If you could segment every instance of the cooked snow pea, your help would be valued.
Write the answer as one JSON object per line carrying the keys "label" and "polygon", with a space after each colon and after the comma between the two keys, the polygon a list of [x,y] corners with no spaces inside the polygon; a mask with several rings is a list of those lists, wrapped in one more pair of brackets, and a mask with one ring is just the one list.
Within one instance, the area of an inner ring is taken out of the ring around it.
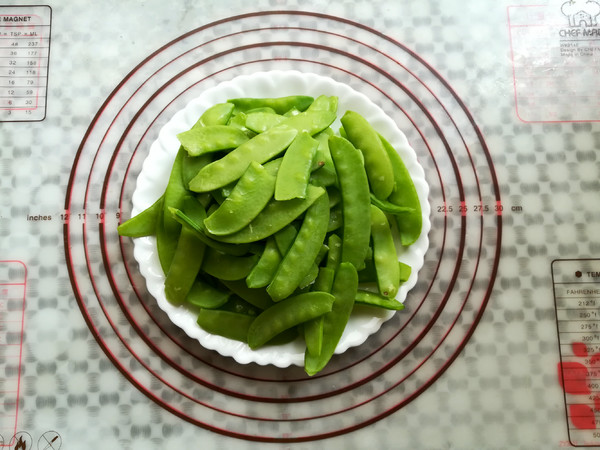
{"label": "cooked snow pea", "polygon": [[411,266],[400,261],[399,262],[400,282],[401,283],[408,281],[409,278],[411,274],[412,270]]}
{"label": "cooked snow pea", "polygon": [[335,299],[331,311],[323,316],[323,338],[321,352],[316,354],[305,352],[305,358],[304,365],[306,373],[311,376],[322,370],[329,361],[333,355],[350,317],[355,300],[358,284],[358,277],[354,265],[348,262],[342,262],[337,269],[331,293]]}
{"label": "cooked snow pea", "polygon": [[328,140],[331,135],[333,135],[333,129],[327,128],[313,137],[318,143],[317,149],[313,161],[313,173],[311,173],[311,182],[317,185],[324,186],[331,186],[336,183],[337,179],[328,144]]}
{"label": "cooked snow pea", "polygon": [[[306,347],[306,351],[316,356],[320,354],[323,340],[323,326],[324,320],[323,316],[321,316],[305,323],[303,328]],[[335,270],[328,267],[320,267],[318,275],[311,289],[313,291],[330,292],[333,285],[335,274]]]}
{"label": "cooked snow pea", "polygon": [[168,301],[175,305],[179,305],[183,304],[198,275],[203,259],[206,247],[204,243],[198,239],[193,231],[188,228],[183,227],[180,234],[177,247],[165,278],[165,295]]}
{"label": "cooked snow pea", "polygon": [[185,300],[185,302],[193,306],[203,308],[216,309],[226,304],[231,296],[231,292],[216,287],[201,277],[198,277],[192,286]]}
{"label": "cooked snow pea", "polygon": [[291,246],[297,236],[298,230],[294,224],[289,224],[274,234],[274,238],[279,251],[280,255],[284,256],[287,252]]}
{"label": "cooked snow pea", "polygon": [[415,211],[414,208],[403,206],[399,206],[390,202],[386,200],[381,200],[376,197],[371,192],[371,203],[380,209],[384,212],[396,215],[401,214],[407,213],[411,213]]}
{"label": "cooked snow pea", "polygon": [[319,142],[314,139],[306,132],[301,132],[296,137],[283,156],[276,180],[274,196],[275,200],[288,200],[296,198],[305,198],[313,159]]}
{"label": "cooked snow pea", "polygon": [[403,246],[408,246],[415,242],[421,234],[422,224],[422,210],[416,189],[411,177],[401,157],[389,142],[382,136],[380,136],[381,141],[391,161],[394,175],[395,185],[394,189],[388,199],[392,203],[404,207],[413,208],[412,212],[396,216],[396,220],[401,242]]}
{"label": "cooked snow pea", "polygon": [[338,177],[342,198],[343,217],[342,236],[342,261],[352,263],[359,270],[363,267],[366,254],[369,246],[370,234],[370,199],[368,179],[361,160],[360,153],[347,139],[332,135],[329,139],[329,145]]}
{"label": "cooked snow pea", "polygon": [[269,237],[266,241],[263,251],[258,261],[246,278],[247,287],[254,288],[266,287],[271,282],[276,271],[280,263],[282,258],[277,246],[277,244],[274,237]]}
{"label": "cooked snow pea", "polygon": [[248,136],[241,130],[237,128],[224,125],[212,125],[210,126],[204,126],[190,129],[177,135],[178,140],[190,156],[197,156],[209,153],[236,148],[245,142],[249,140]]}
{"label": "cooked snow pea", "polygon": [[258,259],[257,255],[252,254],[248,256],[236,256],[229,254],[223,253],[208,247],[205,253],[202,266],[202,270],[206,273],[221,280],[239,280],[243,279],[248,275]]}
{"label": "cooked snow pea", "polygon": [[250,348],[255,349],[263,345],[279,334],[286,330],[331,311],[332,305],[334,301],[334,297],[330,294],[322,292],[309,292],[289,297],[267,309],[257,316],[250,326],[248,333],[248,344]]}
{"label": "cooked snow pea", "polygon": [[400,310],[404,309],[404,305],[400,302],[394,298],[389,298],[381,295],[377,293],[361,289],[358,289],[355,300],[356,304],[368,305],[390,310]]}
{"label": "cooked snow pea", "polygon": [[157,218],[156,229],[156,233],[157,253],[162,270],[165,275],[168,271],[177,247],[180,231],[172,232],[168,232],[165,230],[164,209],[161,209]]}
{"label": "cooked snow pea", "polygon": [[201,309],[198,315],[197,322],[200,327],[208,333],[217,335],[246,343],[247,341],[248,330],[255,319],[255,316],[223,310],[207,309]]}
{"label": "cooked snow pea", "polygon": [[371,236],[373,244],[373,257],[379,293],[385,297],[394,298],[398,292],[400,281],[400,272],[397,253],[391,229],[385,213],[374,205],[371,205]]}
{"label": "cooked snow pea", "polygon": [[208,246],[218,251],[236,256],[240,256],[246,254],[250,249],[248,245],[234,245],[213,240],[213,239],[206,235],[206,231],[203,224],[203,220],[207,217],[205,213],[193,218],[188,215],[183,211],[172,208],[170,212],[177,221],[183,226],[193,230],[198,238],[204,242]]}
{"label": "cooked snow pea", "polygon": [[394,175],[389,157],[380,140],[377,132],[365,118],[358,113],[353,111],[347,111],[341,119],[345,131],[350,142],[363,153],[365,163],[365,167],[371,188],[376,197],[381,199],[385,199],[391,194],[394,187]]}
{"label": "cooked snow pea", "polygon": [[245,125],[246,127],[256,133],[262,133],[278,125],[287,118],[285,116],[274,113],[257,111],[258,112],[248,112],[247,115]]}
{"label": "cooked snow pea", "polygon": [[334,231],[340,228],[343,224],[343,214],[342,207],[338,205],[338,206],[334,207],[330,209],[330,218],[327,231],[330,232]]}
{"label": "cooked snow pea", "polygon": [[159,215],[163,208],[164,197],[163,195],[150,206],[143,211],[137,214],[121,224],[117,227],[118,235],[132,237],[140,237],[154,235],[156,234],[156,226]]}
{"label": "cooked snow pea", "polygon": [[204,126],[217,125],[226,125],[229,121],[232,115],[234,109],[234,105],[227,103],[219,103],[210,107],[204,112],[196,123],[192,128]]}
{"label": "cooked snow pea", "polygon": [[272,306],[274,303],[264,289],[249,288],[246,284],[245,280],[241,279],[237,280],[221,280],[222,283],[232,292],[240,297],[247,302],[260,309],[264,310]]}
{"label": "cooked snow pea", "polygon": [[328,239],[328,250],[327,258],[326,267],[335,271],[339,265],[341,261],[342,243],[342,239],[336,234],[331,234]]}
{"label": "cooked snow pea", "polygon": [[271,200],[267,205],[251,223],[240,231],[229,235],[219,236],[214,236],[214,238],[222,242],[235,244],[256,242],[265,238],[277,232],[296,219],[312,205],[317,199],[325,194],[325,189],[320,187],[309,185],[305,199],[296,199],[285,201],[281,201]]}
{"label": "cooked snow pea", "polygon": [[196,192],[202,192],[214,190],[226,185],[240,178],[252,161],[262,164],[285,150],[297,135],[297,131],[286,127],[275,127],[247,141],[221,158],[209,164],[201,169],[196,177],[189,182],[189,189]]}
{"label": "cooked snow pea", "polygon": [[180,230],[181,226],[172,216],[169,212],[169,208],[174,208],[181,209],[184,200],[188,195],[186,186],[183,182],[183,169],[182,165],[186,152],[181,146],[177,153],[172,167],[167,186],[165,190],[164,196],[163,213],[164,229],[167,234],[175,234]]}
{"label": "cooked snow pea", "polygon": [[299,132],[307,132],[312,136],[328,128],[336,118],[335,112],[318,110],[316,111],[305,111],[299,114],[293,116],[287,117],[276,128],[283,127],[287,127],[295,129]]}
{"label": "cooked snow pea", "polygon": [[189,186],[189,182],[193,179],[202,168],[208,164],[213,161],[213,155],[209,154],[203,155],[196,157],[191,156],[187,154],[183,157],[182,164],[182,179],[185,187]]}
{"label": "cooked snow pea", "polygon": [[272,197],[276,184],[276,178],[269,174],[263,166],[252,161],[229,195],[215,211],[204,220],[204,224],[209,233],[216,235],[224,235],[236,232],[248,225],[264,208]]}
{"label": "cooked snow pea", "polygon": [[309,111],[315,111],[319,110],[322,111],[326,111],[337,112],[338,102],[338,97],[332,96],[321,95],[317,97],[307,109]]}
{"label": "cooked snow pea", "polygon": [[246,127],[246,122],[247,116],[244,112],[239,112],[231,117],[227,125],[241,130],[250,138],[254,137],[257,133],[254,132]]}
{"label": "cooked snow pea", "polygon": [[274,301],[279,301],[291,295],[300,284],[311,268],[321,249],[327,230],[329,210],[329,202],[325,192],[306,211],[302,224],[294,241],[284,257],[271,283],[267,288],[268,293]]}
{"label": "cooked snow pea", "polygon": [[283,114],[293,108],[303,111],[309,107],[315,99],[309,96],[295,95],[291,96],[287,96],[272,98],[236,98],[227,100],[227,102],[231,103],[235,106],[235,110],[238,111],[246,112],[250,110],[265,107],[272,108],[277,114]]}

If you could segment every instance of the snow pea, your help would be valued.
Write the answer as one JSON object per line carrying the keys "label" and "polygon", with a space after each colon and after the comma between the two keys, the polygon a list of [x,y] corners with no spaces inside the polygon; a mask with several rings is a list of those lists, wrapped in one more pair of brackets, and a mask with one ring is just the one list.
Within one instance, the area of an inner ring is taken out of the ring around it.
{"label": "snow pea", "polygon": [[314,139],[306,132],[301,132],[296,137],[283,156],[276,180],[274,196],[275,200],[288,200],[296,198],[305,198],[313,159],[319,142]]}
{"label": "snow pea", "polygon": [[317,354],[305,352],[304,368],[307,374],[311,376],[317,373],[323,369],[329,361],[333,355],[346,326],[353,308],[358,287],[358,277],[355,266],[348,262],[341,262],[336,272],[331,292],[334,298],[333,305],[331,311],[323,315],[323,338],[321,352]]}
{"label": "snow pea", "polygon": [[248,225],[264,208],[272,197],[276,186],[276,178],[269,174],[263,166],[256,162],[252,161],[231,192],[216,210],[203,221],[208,232],[214,235],[224,235],[236,232]]}
{"label": "snow pea", "polygon": [[214,239],[227,243],[232,243],[234,244],[255,242],[263,239],[277,232],[296,219],[304,212],[319,198],[325,194],[325,189],[320,187],[309,185],[305,199],[296,199],[284,201],[271,200],[267,205],[250,224],[239,231],[232,234],[221,236],[214,236]]}
{"label": "snow pea", "polygon": [[398,152],[393,147],[383,136],[379,136],[391,162],[394,174],[395,186],[391,194],[388,199],[391,203],[404,207],[413,208],[412,212],[396,216],[396,221],[401,242],[403,246],[408,246],[415,242],[421,234],[422,224],[422,210],[416,189],[408,171]]}
{"label": "snow pea", "polygon": [[197,156],[209,153],[236,148],[245,142],[249,140],[248,136],[241,130],[237,128],[224,125],[213,125],[194,128],[187,131],[177,134],[178,140],[190,156]]}
{"label": "snow pea", "polygon": [[251,112],[247,113],[245,125],[246,127],[256,133],[262,133],[278,125],[287,118],[285,116],[274,113],[264,112],[257,111],[259,112]]}
{"label": "snow pea", "polygon": [[341,261],[342,239],[338,235],[333,233],[329,236],[328,241],[328,250],[327,258],[326,267],[335,271],[339,265]]}
{"label": "snow pea", "polygon": [[337,178],[328,144],[328,140],[331,135],[333,135],[333,129],[327,128],[313,137],[318,143],[317,149],[313,161],[313,172],[311,175],[311,182],[317,185],[324,186],[332,186],[337,182]]}
{"label": "snow pea", "polygon": [[184,186],[189,186],[189,182],[193,179],[202,168],[208,164],[213,161],[213,155],[207,154],[195,157],[186,154],[183,158],[182,163],[182,178]]}
{"label": "snow pea", "polygon": [[236,98],[227,100],[227,102],[232,103],[235,107],[235,112],[239,111],[246,112],[253,109],[264,107],[272,108],[277,114],[283,114],[293,108],[303,111],[311,105],[315,98],[309,96],[295,95],[291,96],[288,96],[272,98]]}
{"label": "snow pea", "polygon": [[[305,323],[303,328],[306,347],[306,351],[316,356],[320,354],[322,348],[323,338],[323,326],[324,320],[323,315]],[[311,289],[313,291],[330,292],[333,284],[335,274],[335,270],[328,267],[320,267],[318,275]]]}
{"label": "snow pea", "polygon": [[131,237],[140,237],[154,235],[156,234],[156,225],[161,210],[163,209],[164,195],[161,195],[161,197],[145,210],[132,217],[126,221],[120,224],[117,228],[119,235]]}
{"label": "snow pea", "polygon": [[163,274],[167,274],[177,247],[180,231],[172,232],[167,232],[165,228],[164,209],[161,209],[157,218],[156,229],[156,233],[157,253]]}
{"label": "snow pea", "polygon": [[273,158],[286,149],[298,133],[296,130],[284,127],[275,127],[250,139],[218,160],[214,161],[201,169],[196,176],[189,182],[189,189],[196,192],[202,192],[214,190],[226,185],[240,178],[252,161],[261,164]]}
{"label": "snow pea", "polygon": [[175,305],[179,305],[183,304],[187,296],[195,281],[201,267],[206,246],[203,242],[198,239],[193,231],[184,227],[181,231],[176,249],[167,273],[165,279],[165,296],[169,302]]}
{"label": "snow pea", "polygon": [[276,271],[280,263],[282,258],[277,246],[277,244],[274,237],[268,237],[263,250],[259,259],[246,278],[247,287],[254,288],[266,287],[271,282]]}
{"label": "snow pea", "polygon": [[228,288],[232,292],[247,302],[260,309],[265,310],[274,304],[265,289],[261,289],[249,288],[246,284],[245,280],[241,279],[237,280],[221,280],[224,286]]}
{"label": "snow pea", "polygon": [[399,262],[400,282],[401,283],[406,282],[409,278],[411,274],[412,270],[411,266],[400,261]]}
{"label": "snow pea", "polygon": [[258,134],[246,127],[246,122],[247,116],[244,112],[239,112],[231,117],[227,125],[238,129],[242,131],[250,138],[254,137]]}
{"label": "snow pea", "polygon": [[355,303],[364,305],[373,306],[385,309],[392,310],[400,310],[404,309],[404,304],[393,298],[386,297],[374,292],[368,291],[369,290],[358,289],[355,299]]}
{"label": "snow pea", "polygon": [[321,95],[317,97],[307,109],[307,111],[326,111],[337,112],[338,102],[338,97],[332,96]]}
{"label": "snow pea", "polygon": [[389,156],[380,140],[377,132],[365,118],[355,111],[347,111],[341,119],[341,121],[349,141],[357,148],[361,151],[364,157],[365,167],[371,188],[376,197],[381,199],[385,199],[391,194],[394,187],[394,174]]}
{"label": "snow pea", "polygon": [[218,251],[208,247],[204,255],[202,266],[202,270],[206,273],[221,280],[239,280],[244,279],[248,275],[258,259],[258,256],[254,254],[247,256],[236,256]]}
{"label": "snow pea", "polygon": [[247,342],[247,337],[250,326],[255,320],[255,316],[225,310],[213,309],[201,309],[198,315],[197,320],[198,325],[206,332],[242,342]]}
{"label": "snow pea", "polygon": [[234,105],[229,103],[219,103],[210,107],[204,112],[196,123],[192,128],[204,126],[217,125],[226,125],[230,119],[234,110]]}
{"label": "snow pea", "polygon": [[331,311],[332,305],[334,301],[334,297],[330,294],[323,292],[307,292],[295,296],[289,297],[267,309],[258,315],[249,327],[247,337],[248,345],[253,349],[259,348],[273,338],[286,330]]}
{"label": "snow pea", "polygon": [[370,234],[370,199],[368,179],[361,161],[360,152],[347,140],[338,136],[330,136],[329,145],[338,177],[342,198],[342,212],[343,216],[342,235],[342,261],[352,263],[359,270],[363,267],[366,254],[369,246]]}
{"label": "snow pea", "polygon": [[373,244],[373,257],[379,293],[385,297],[394,298],[398,292],[400,281],[400,272],[397,253],[391,229],[385,213],[374,205],[371,205],[371,236]]}
{"label": "snow pea", "polygon": [[293,116],[286,117],[277,127],[271,128],[287,127],[295,129],[299,132],[307,132],[312,136],[328,128],[336,119],[336,113],[331,111],[321,110],[314,111],[305,111]]}
{"label": "snow pea", "polygon": [[175,234],[180,231],[181,226],[169,213],[169,208],[174,208],[181,209],[183,202],[187,195],[187,189],[183,182],[183,178],[182,174],[183,170],[182,165],[186,152],[181,146],[177,153],[172,167],[167,186],[165,190],[164,197],[163,211],[164,229],[167,234]]}
{"label": "snow pea", "polygon": [[411,213],[415,211],[413,207],[401,206],[391,203],[390,201],[378,199],[372,192],[371,194],[371,203],[380,209],[384,212],[396,215],[401,214],[407,213]]}
{"label": "snow pea", "polygon": [[318,255],[327,231],[329,211],[329,202],[325,191],[307,210],[298,233],[291,246],[285,255],[271,283],[267,288],[268,293],[274,301],[279,301],[291,295],[300,284],[313,265]]}
{"label": "snow pea", "polygon": [[231,296],[231,292],[216,287],[201,277],[197,277],[185,299],[185,303],[196,307],[214,309],[221,307],[228,301]]}
{"label": "snow pea", "polygon": [[282,256],[286,254],[289,249],[297,236],[298,230],[294,224],[289,224],[274,234],[274,238],[278,248],[279,252]]}

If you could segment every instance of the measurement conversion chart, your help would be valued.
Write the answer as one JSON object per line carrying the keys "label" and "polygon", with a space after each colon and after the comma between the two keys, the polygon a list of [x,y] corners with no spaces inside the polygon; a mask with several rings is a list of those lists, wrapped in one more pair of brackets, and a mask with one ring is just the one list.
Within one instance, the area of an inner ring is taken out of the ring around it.
{"label": "measurement conversion chart", "polygon": [[48,68],[50,41],[51,10],[49,6],[0,6],[0,121],[37,121],[45,119],[46,109],[46,98],[48,78]]}
{"label": "measurement conversion chart", "polygon": [[564,392],[570,442],[576,446],[585,446],[600,445],[600,260],[584,259],[582,260],[558,260],[553,262],[552,271],[560,352],[560,361],[557,372],[559,380]]}
{"label": "measurement conversion chart", "polygon": [[0,376],[0,449],[14,442],[17,431],[23,343],[23,335],[25,302],[27,278],[25,265],[19,261],[0,261],[0,372],[3,376]]}

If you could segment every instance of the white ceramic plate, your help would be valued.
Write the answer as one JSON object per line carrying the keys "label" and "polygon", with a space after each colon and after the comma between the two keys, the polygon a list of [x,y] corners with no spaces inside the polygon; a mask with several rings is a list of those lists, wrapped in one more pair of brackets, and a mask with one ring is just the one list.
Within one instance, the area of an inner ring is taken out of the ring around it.
{"label": "white ceramic plate", "polygon": [[[161,196],[166,187],[173,161],[180,145],[176,137],[178,133],[188,130],[208,107],[231,98],[242,97],[274,97],[299,94],[316,97],[321,94],[338,96],[338,120],[333,124],[334,130],[339,129],[339,119],[346,110],[354,110],[363,115],[397,150],[408,168],[417,189],[423,212],[423,230],[417,242],[399,253],[399,260],[412,266],[412,275],[402,286],[396,298],[403,303],[409,290],[415,285],[428,245],[430,207],[428,201],[428,188],[422,167],[418,164],[416,154],[409,145],[405,136],[384,112],[364,95],[341,83],[323,76],[295,71],[269,71],[240,76],[209,89],[173,116],[160,132],[158,138],[151,147],[138,178],[133,198],[133,216],[145,209]],[[184,307],[173,306],[166,299],[164,291],[164,275],[160,267],[154,237],[135,238],[134,255],[146,280],[148,289],[172,321],[203,346],[233,358],[241,364],[256,363],[263,365],[272,364],[279,367],[294,365],[302,366],[304,358],[304,345],[301,339],[283,346],[269,346],[253,351],[245,344],[207,333],[197,325],[195,315]],[[353,315],[336,349],[336,353],[341,353],[352,347],[360,345],[372,334],[378,331],[382,324],[394,315],[394,311],[376,310],[376,316],[361,314]]]}

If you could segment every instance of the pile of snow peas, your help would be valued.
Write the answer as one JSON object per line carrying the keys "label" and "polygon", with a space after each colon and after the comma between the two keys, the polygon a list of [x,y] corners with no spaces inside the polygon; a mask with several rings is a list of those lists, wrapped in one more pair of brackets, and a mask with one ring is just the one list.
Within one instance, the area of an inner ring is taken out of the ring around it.
{"label": "pile of snow peas", "polygon": [[170,303],[187,307],[197,313],[197,324],[207,332],[245,343],[252,349],[285,343],[302,336],[306,344],[304,368],[309,376],[320,372],[331,359],[356,304],[399,311],[404,305],[395,298],[401,284],[407,280],[412,268],[398,260],[396,245],[410,246],[421,234],[422,213],[415,186],[399,154],[359,112],[347,111],[340,117],[341,127],[335,132],[332,127],[338,113],[338,97],[324,95],[313,97],[296,95],[276,98],[237,98],[209,107],[192,128],[178,135],[180,144],[164,194],[148,208],[118,226],[119,235],[132,237],[155,236],[160,264],[165,275],[165,296]]}

